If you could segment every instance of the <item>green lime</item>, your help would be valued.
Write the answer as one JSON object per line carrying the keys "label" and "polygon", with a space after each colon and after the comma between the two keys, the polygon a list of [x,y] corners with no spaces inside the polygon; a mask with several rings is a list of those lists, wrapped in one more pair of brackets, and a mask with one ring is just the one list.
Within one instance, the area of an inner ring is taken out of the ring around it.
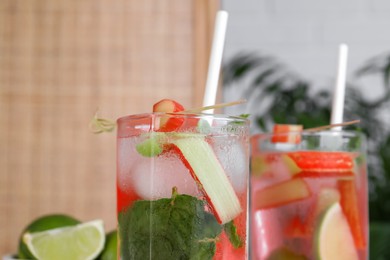
{"label": "green lime", "polygon": [[337,202],[332,204],[328,207],[320,218],[319,222],[316,227],[315,235],[316,259],[323,260],[332,260],[336,259],[341,260],[358,260],[359,258],[355,247],[353,238],[350,227],[339,203]]}
{"label": "green lime", "polygon": [[38,232],[30,233],[28,232],[23,235],[23,240],[34,257],[41,260],[70,260],[68,259],[77,260],[91,260],[96,258],[100,254],[103,249],[105,241],[105,235],[102,220],[96,220],[94,221],[88,222],[72,226],[64,227]]}
{"label": "green lime", "polygon": [[22,239],[23,234],[27,232],[31,233],[43,231],[61,227],[79,225],[80,221],[70,216],[62,214],[53,214],[51,215],[46,215],[36,219],[27,226],[23,231],[21,235],[19,240],[18,257],[22,259],[33,259],[33,256]]}
{"label": "green lime", "polygon": [[116,230],[109,232],[106,236],[106,241],[105,246],[99,258],[99,260],[117,260],[117,231]]}
{"label": "green lime", "polygon": [[148,139],[145,140],[137,145],[136,144],[136,148],[137,152],[143,156],[148,157],[153,157],[158,155],[162,153],[163,149],[160,141],[158,136],[153,136]]}

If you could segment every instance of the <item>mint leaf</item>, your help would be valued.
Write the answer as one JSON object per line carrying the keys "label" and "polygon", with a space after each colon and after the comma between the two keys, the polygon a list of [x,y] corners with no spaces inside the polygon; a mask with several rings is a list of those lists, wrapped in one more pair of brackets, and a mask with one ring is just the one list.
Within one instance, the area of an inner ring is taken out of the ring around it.
{"label": "mint leaf", "polygon": [[120,225],[119,232],[122,247],[120,248],[121,259],[208,259],[212,259],[216,250],[216,242],[217,238],[221,232],[222,228],[213,215],[205,211],[205,202],[194,197],[186,195],[173,194],[173,198],[165,198],[153,201],[140,200],[135,202],[132,206],[118,216]]}
{"label": "mint leaf", "polygon": [[238,235],[236,227],[233,221],[230,221],[224,225],[224,230],[234,248],[239,248],[243,246],[244,244],[244,243],[241,237]]}

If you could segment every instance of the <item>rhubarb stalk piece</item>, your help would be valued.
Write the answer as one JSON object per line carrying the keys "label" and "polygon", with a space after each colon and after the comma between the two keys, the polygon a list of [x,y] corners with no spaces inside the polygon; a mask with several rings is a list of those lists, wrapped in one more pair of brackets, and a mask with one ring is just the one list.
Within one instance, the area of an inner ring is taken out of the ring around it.
{"label": "rhubarb stalk piece", "polygon": [[232,220],[240,214],[242,210],[239,200],[224,170],[211,147],[205,140],[203,137],[194,137],[192,138],[180,138],[172,142],[173,148],[179,155],[182,161],[190,171],[192,176],[198,184],[198,185],[203,192],[217,219],[222,225]]}
{"label": "rhubarb stalk piece", "polygon": [[354,177],[353,166],[353,158],[351,154],[346,152],[333,152],[311,151],[297,151],[287,153],[288,158],[283,159],[285,162],[290,161],[288,165],[289,167],[294,169],[294,177],[302,177],[300,178],[309,177],[338,177],[349,178]]}
{"label": "rhubarb stalk piece", "polygon": [[305,199],[311,196],[311,192],[308,186],[305,181],[299,178],[297,178],[281,182],[276,184],[265,188],[256,192],[254,196],[254,208],[255,210],[272,208],[282,206],[287,204]]}
{"label": "rhubarb stalk piece", "polygon": [[[174,113],[184,111],[184,107],[182,105],[175,101],[170,99],[164,99],[160,101],[153,105],[153,112]],[[182,125],[184,121],[184,117],[172,117],[170,118],[161,118],[159,131],[162,132],[171,132],[177,130]]]}
{"label": "rhubarb stalk piece", "polygon": [[300,125],[294,125],[280,124],[276,124],[275,126],[274,124],[273,133],[276,134],[272,136],[272,143],[284,143],[299,144],[301,141],[301,136],[300,132],[302,132],[304,126]]}

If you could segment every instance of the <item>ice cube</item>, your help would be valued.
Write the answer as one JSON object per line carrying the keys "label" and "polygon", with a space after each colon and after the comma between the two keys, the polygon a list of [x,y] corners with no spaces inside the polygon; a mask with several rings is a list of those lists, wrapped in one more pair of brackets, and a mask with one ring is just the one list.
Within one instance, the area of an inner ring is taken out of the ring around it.
{"label": "ice cube", "polygon": [[247,185],[248,179],[249,164],[246,158],[246,153],[239,140],[233,139],[228,139],[224,138],[217,141],[213,144],[216,155],[225,171],[233,186],[236,192],[244,192]]}
{"label": "ice cube", "polygon": [[192,177],[189,171],[181,161],[176,154],[170,153],[166,153],[162,155],[150,158],[141,158],[131,170],[132,184],[136,193],[142,198],[146,200],[152,200],[162,198],[170,198],[172,194],[172,188],[177,186],[178,194],[185,194],[195,196],[199,195],[196,183]]}
{"label": "ice cube", "polygon": [[118,185],[121,190],[125,192],[131,189],[130,182],[131,184],[131,180],[130,173],[131,175],[131,170],[136,164],[138,158],[139,160],[139,155],[135,149],[135,143],[137,140],[137,138],[119,138],[118,141],[118,166],[117,172],[118,170],[117,179]]}

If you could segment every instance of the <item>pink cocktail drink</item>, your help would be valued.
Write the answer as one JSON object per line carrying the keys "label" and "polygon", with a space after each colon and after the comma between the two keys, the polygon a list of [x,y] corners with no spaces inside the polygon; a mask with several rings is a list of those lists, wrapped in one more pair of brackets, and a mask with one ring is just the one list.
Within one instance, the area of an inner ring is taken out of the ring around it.
{"label": "pink cocktail drink", "polygon": [[252,232],[252,252],[253,259],[265,260],[278,259],[311,259],[364,260],[368,258],[368,202],[365,145],[364,137],[358,133],[342,131],[334,132],[330,132],[257,135],[251,138],[252,152],[251,166]]}
{"label": "pink cocktail drink", "polygon": [[122,260],[129,259],[247,259],[247,203],[249,168],[249,154],[248,121],[244,119],[212,115],[195,115],[172,113],[151,113],[125,117],[118,119],[117,160],[117,186],[119,245],[118,254]]}

